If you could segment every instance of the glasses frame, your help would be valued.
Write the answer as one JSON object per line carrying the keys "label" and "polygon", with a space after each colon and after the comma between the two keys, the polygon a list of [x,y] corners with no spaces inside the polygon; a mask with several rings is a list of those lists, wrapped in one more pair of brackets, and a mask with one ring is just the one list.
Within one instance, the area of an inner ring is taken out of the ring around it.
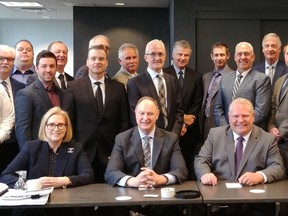
{"label": "glasses frame", "polygon": [[46,123],[46,125],[47,129],[52,130],[54,130],[57,126],[58,130],[63,130],[67,127],[67,123],[57,123],[59,124],[51,123]]}

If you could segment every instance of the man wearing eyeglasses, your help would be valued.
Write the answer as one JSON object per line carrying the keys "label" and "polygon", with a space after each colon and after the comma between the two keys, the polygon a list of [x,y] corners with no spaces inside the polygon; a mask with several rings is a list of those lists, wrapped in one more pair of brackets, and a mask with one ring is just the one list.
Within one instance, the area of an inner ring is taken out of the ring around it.
{"label": "man wearing eyeglasses", "polygon": [[127,89],[130,108],[130,118],[131,122],[134,126],[138,125],[136,123],[134,111],[138,100],[144,96],[149,96],[153,98],[157,101],[160,111],[158,119],[156,123],[157,127],[173,132],[179,135],[181,131],[183,123],[183,112],[181,109],[181,105],[182,101],[181,96],[180,85],[176,79],[168,74],[164,74],[162,69],[164,65],[166,57],[166,53],[164,44],[161,40],[155,39],[151,41],[146,45],[144,59],[148,64],[147,71],[129,80],[127,84]]}
{"label": "man wearing eyeglasses", "polygon": [[16,126],[16,135],[18,142],[19,147],[21,150],[26,141],[33,140],[38,138],[38,132],[41,120],[44,114],[51,108],[57,106],[61,107],[62,103],[62,99],[64,94],[64,90],[55,85],[54,80],[57,68],[57,60],[55,55],[51,52],[47,50],[43,50],[36,56],[36,71],[38,74],[38,78],[31,84],[24,89],[18,92],[16,96],[15,104]]}

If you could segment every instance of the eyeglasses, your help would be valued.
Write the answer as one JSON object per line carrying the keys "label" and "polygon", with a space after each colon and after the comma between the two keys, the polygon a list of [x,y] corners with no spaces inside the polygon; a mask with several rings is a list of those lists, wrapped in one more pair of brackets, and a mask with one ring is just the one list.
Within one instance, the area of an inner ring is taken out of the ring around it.
{"label": "eyeglasses", "polygon": [[57,124],[53,123],[50,123],[46,124],[46,125],[49,130],[54,130],[56,127],[60,130],[62,130],[66,128],[67,124],[63,123],[59,123]]}
{"label": "eyeglasses", "polygon": [[161,52],[157,53],[155,52],[151,52],[153,53],[146,53],[146,55],[149,55],[154,58],[157,56],[161,58],[165,56],[165,54]]}
{"label": "eyeglasses", "polygon": [[2,63],[6,60],[9,64],[10,63],[14,62],[14,58],[6,57],[0,57],[0,63]]}

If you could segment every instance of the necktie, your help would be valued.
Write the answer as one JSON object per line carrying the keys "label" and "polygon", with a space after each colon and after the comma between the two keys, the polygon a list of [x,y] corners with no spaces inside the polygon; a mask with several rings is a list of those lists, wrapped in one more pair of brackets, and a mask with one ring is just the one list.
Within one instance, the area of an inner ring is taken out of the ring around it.
{"label": "necktie", "polygon": [[2,81],[1,83],[3,86],[9,98],[11,99],[10,93],[9,92],[8,85],[6,81]]}
{"label": "necktie", "polygon": [[63,74],[59,74],[58,78],[60,79],[61,87],[62,89],[66,90],[66,87],[64,79],[64,75]]}
{"label": "necktie", "polygon": [[270,80],[272,84],[274,74],[273,73],[273,66],[269,65],[268,68],[268,75],[270,79]]}
{"label": "necktie", "polygon": [[241,83],[241,80],[243,76],[240,74],[237,76],[237,79],[233,87],[232,98],[233,101],[236,97],[236,95],[238,91],[239,87]]}
{"label": "necktie", "polygon": [[238,171],[239,166],[241,161],[243,149],[243,144],[244,138],[241,136],[237,138],[237,141],[235,155],[235,173],[239,172]]}
{"label": "necktie", "polygon": [[284,82],[280,92],[280,96],[279,99],[281,100],[284,94],[288,84],[288,78],[287,76]]}
{"label": "necktie", "polygon": [[103,99],[101,87],[100,88],[101,82],[96,82],[93,84],[97,85],[97,88],[95,94],[95,98],[97,106],[98,111],[98,115],[102,115],[103,111]]}
{"label": "necktie", "polygon": [[168,120],[166,106],[165,89],[164,84],[162,79],[163,79],[161,74],[159,74],[157,75],[158,81],[158,94],[161,106],[161,110],[163,114],[164,120],[164,130],[168,125]]}
{"label": "necktie", "polygon": [[213,74],[213,76],[210,84],[208,90],[208,96],[206,102],[205,112],[205,116],[208,118],[210,114],[210,110],[211,102],[212,98],[215,93],[216,92],[218,91],[219,83],[219,79],[218,79],[221,74],[217,71],[216,70]]}
{"label": "necktie", "polygon": [[180,70],[178,74],[179,74],[179,78],[178,78],[181,88],[183,88],[183,79],[184,81],[183,75],[183,71]]}
{"label": "necktie", "polygon": [[144,138],[143,136],[144,143],[143,147],[143,151],[144,159],[145,167],[150,168],[152,167],[150,167],[151,157],[151,153],[150,142],[149,142],[151,138],[152,137],[146,136]]}

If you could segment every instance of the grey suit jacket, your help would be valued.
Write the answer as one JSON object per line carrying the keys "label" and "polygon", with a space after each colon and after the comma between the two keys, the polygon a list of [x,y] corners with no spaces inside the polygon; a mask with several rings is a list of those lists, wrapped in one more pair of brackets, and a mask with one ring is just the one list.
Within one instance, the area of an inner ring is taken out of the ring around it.
{"label": "grey suit jacket", "polygon": [[288,141],[288,94],[288,88],[286,88],[280,99],[280,95],[281,89],[285,80],[288,75],[286,74],[278,79],[275,84],[275,85],[272,97],[272,105],[270,114],[269,119],[268,127],[268,131],[272,128],[278,128],[281,137],[286,141]]}
{"label": "grey suit jacket", "polygon": [[[262,73],[258,72],[254,70],[250,70],[242,82],[240,86],[236,95],[236,99],[240,97],[248,99],[253,104],[255,113],[255,119],[254,123],[265,130],[267,126],[267,120],[271,104],[271,98],[272,92],[271,85],[269,77]],[[232,101],[232,93],[234,84],[236,77],[236,70],[235,72],[223,75],[222,77],[214,106],[214,114],[217,127],[218,126],[222,126],[228,124],[228,112],[229,106]]]}
{"label": "grey suit jacket", "polygon": [[204,174],[213,172],[219,180],[237,181],[240,176],[247,172],[251,172],[262,171],[266,176],[268,182],[279,180],[284,178],[285,176],[282,159],[277,145],[276,138],[269,133],[254,125],[242,157],[238,172],[235,174],[235,146],[233,137],[233,133],[230,126],[225,126],[213,128],[211,129],[207,139],[195,159],[194,165],[197,178],[200,179]]}
{"label": "grey suit jacket", "polygon": [[126,91],[127,89],[127,84],[128,80],[134,77],[134,76],[130,74],[126,71],[125,70],[122,66],[119,71],[112,77],[112,79],[124,84],[125,86]]}
{"label": "grey suit jacket", "polygon": [[[141,171],[141,167],[144,167],[144,159],[143,155],[142,144],[137,126],[117,135],[115,140],[115,144],[109,161],[107,167],[105,175],[105,181],[109,184],[114,186],[122,177],[129,175],[134,177],[138,175]],[[153,142],[152,165],[152,169],[158,174],[164,174],[168,173],[176,177],[178,183],[181,183],[187,179],[188,173],[186,167],[180,148],[178,144],[178,137],[176,134],[157,128],[156,129]]]}

